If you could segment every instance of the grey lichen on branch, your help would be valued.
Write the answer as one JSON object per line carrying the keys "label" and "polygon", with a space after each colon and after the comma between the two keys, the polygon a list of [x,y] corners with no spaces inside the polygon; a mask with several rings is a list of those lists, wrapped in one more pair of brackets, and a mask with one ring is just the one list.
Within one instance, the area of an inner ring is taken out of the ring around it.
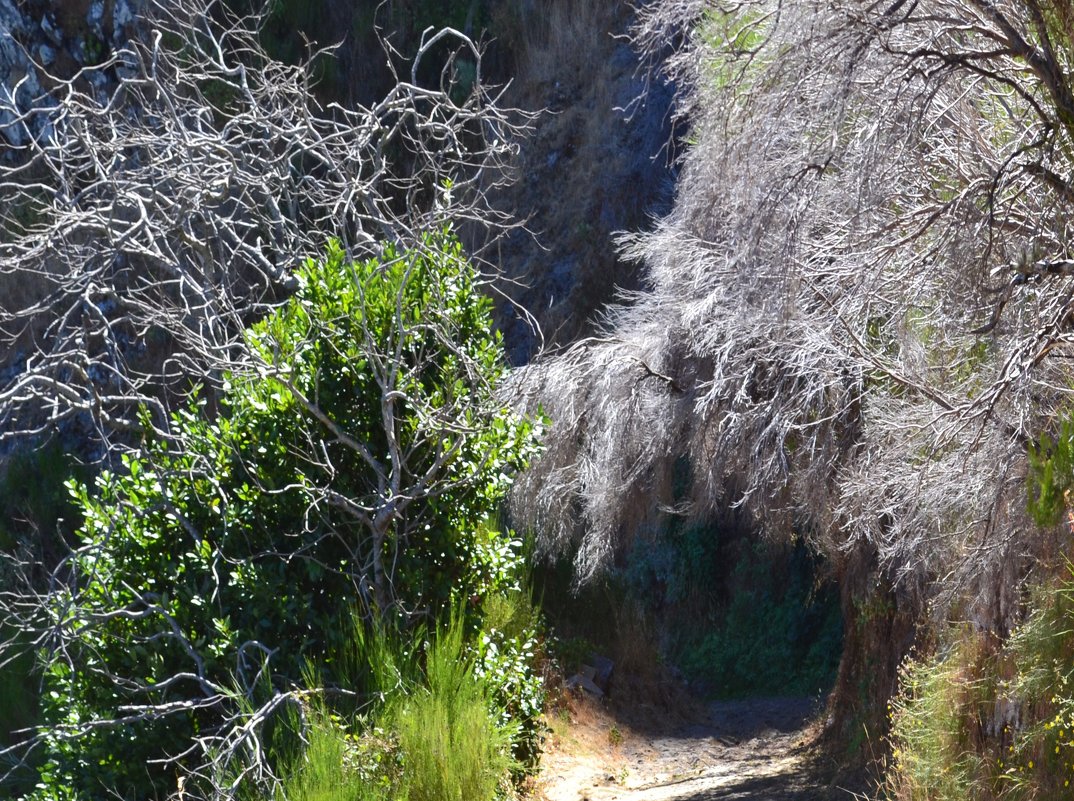
{"label": "grey lichen on branch", "polygon": [[[701,517],[729,505],[748,511],[760,530],[776,537],[804,534],[839,565],[857,551],[872,553],[908,605],[941,613],[957,600],[982,626],[1003,628],[1015,610],[1012,576],[1033,569],[1033,554],[1047,551],[1056,533],[1035,528],[1025,511],[1026,444],[1051,429],[1070,399],[1071,313],[1071,158],[1069,42],[1062,24],[1074,11],[1067,1],[956,2],[795,4],[754,0],[732,4],[664,0],[641,9],[634,39],[679,87],[678,113],[691,125],[675,210],[647,232],[623,237],[624,252],[644,262],[650,288],[611,313],[605,338],[537,362],[517,378],[553,421],[546,453],[516,487],[516,511],[536,526],[549,552],[575,552],[581,579],[609,565],[620,544],[658,529],[676,460],[689,460],[693,484],[674,512]],[[667,382],[638,381],[639,367],[646,364],[683,390],[675,394]],[[681,45],[665,58],[668,41]]]}

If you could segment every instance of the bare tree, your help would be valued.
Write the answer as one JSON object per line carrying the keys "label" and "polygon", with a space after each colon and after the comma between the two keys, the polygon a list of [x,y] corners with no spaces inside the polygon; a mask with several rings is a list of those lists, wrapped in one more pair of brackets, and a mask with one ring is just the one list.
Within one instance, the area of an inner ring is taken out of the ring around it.
{"label": "bare tree", "polygon": [[[135,411],[143,405],[155,410],[154,423],[166,426],[168,399],[185,394],[192,380],[217,384],[220,373],[243,360],[241,330],[292,291],[291,270],[335,237],[353,257],[372,254],[375,242],[414,242],[443,216],[440,193],[450,183],[453,219],[506,223],[483,203],[484,193],[499,179],[498,164],[511,152],[522,116],[501,113],[481,78],[481,51],[457,31],[426,32],[412,68],[380,102],[368,108],[319,107],[310,68],[274,62],[256,39],[261,17],[235,17],[222,2],[149,3],[141,37],[68,81],[46,75],[47,96],[9,109],[1,133],[13,144],[0,166],[0,208],[4,233],[0,245],[0,439],[75,421],[105,449],[123,440],[122,430],[140,427]],[[421,62],[446,49],[476,65],[474,84],[460,88],[453,55],[444,63],[439,86],[418,85]]]}
{"label": "bare tree", "polygon": [[580,543],[578,567],[582,577],[602,567],[619,541],[668,508],[662,481],[674,459],[686,453],[693,467],[692,503],[671,512],[696,515],[721,504],[743,505],[775,537],[803,529],[835,559],[860,546],[870,548],[916,602],[935,598],[942,578],[945,596],[980,600],[973,613],[983,625],[1004,627],[1017,608],[1013,580],[1053,546],[1052,533],[1037,531],[1025,514],[1025,449],[1069,402],[1072,152],[1070,4],[1032,0],[949,2],[706,2],[667,0],[643,9],[636,39],[654,55],[678,36],[687,42],[664,66],[682,87],[679,109],[690,121],[692,146],[685,157],[676,209],[651,232],[622,239],[627,252],[646,262],[651,289],[612,314],[607,334],[533,366],[517,378],[554,420],[547,454],[517,487],[516,508],[556,550]]}

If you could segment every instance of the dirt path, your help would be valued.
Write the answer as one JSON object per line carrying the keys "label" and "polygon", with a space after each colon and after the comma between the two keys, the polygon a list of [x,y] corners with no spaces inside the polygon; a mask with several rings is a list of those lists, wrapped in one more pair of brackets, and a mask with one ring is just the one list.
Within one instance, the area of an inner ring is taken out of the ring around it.
{"label": "dirt path", "polygon": [[818,777],[812,748],[813,734],[809,726],[813,705],[808,699],[777,698],[715,703],[698,709],[693,722],[680,722],[663,731],[653,726],[631,729],[597,707],[571,709],[571,722],[561,719],[553,724],[552,746],[546,760],[539,789],[547,801],[720,801],[735,799],[758,801],[851,801],[852,793],[829,786]]}

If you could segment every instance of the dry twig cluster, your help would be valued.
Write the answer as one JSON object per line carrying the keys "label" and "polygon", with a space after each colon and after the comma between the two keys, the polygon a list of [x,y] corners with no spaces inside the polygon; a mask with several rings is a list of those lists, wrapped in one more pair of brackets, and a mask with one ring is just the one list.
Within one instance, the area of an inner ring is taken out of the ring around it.
{"label": "dry twig cluster", "polygon": [[[136,409],[148,405],[157,425],[166,425],[165,406],[197,380],[214,386],[222,372],[243,367],[242,329],[291,291],[291,270],[335,237],[354,258],[376,254],[377,242],[412,244],[445,219],[444,194],[450,181],[451,219],[506,224],[482,199],[498,180],[524,118],[501,112],[480,77],[481,52],[458,31],[427,32],[412,68],[381,101],[368,108],[320,107],[314,96],[310,63],[291,67],[270,59],[256,38],[261,17],[235,17],[222,2],[150,2],[140,38],[69,80],[47,77],[48,97],[11,109],[2,133],[11,142],[0,171],[0,439],[53,429],[77,418],[80,437],[91,431],[105,448],[123,441],[125,429],[137,428]],[[439,85],[421,86],[417,77],[424,60],[445,57]],[[477,78],[473,85],[459,85],[459,58]]]}

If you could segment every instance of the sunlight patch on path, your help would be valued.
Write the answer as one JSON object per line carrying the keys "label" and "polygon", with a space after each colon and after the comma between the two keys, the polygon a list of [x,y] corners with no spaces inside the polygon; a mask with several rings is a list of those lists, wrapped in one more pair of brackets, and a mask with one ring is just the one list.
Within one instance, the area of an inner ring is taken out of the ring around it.
{"label": "sunlight patch on path", "polygon": [[[574,718],[565,742],[550,755],[540,788],[546,801],[712,801],[736,799],[762,801],[832,801],[851,798],[851,794],[828,787],[817,779],[810,760],[813,733],[808,724],[815,705],[808,699],[755,699],[711,704],[701,722],[669,724],[666,731],[618,727],[623,726],[601,709],[590,709]],[[613,729],[620,734],[608,737]]]}

